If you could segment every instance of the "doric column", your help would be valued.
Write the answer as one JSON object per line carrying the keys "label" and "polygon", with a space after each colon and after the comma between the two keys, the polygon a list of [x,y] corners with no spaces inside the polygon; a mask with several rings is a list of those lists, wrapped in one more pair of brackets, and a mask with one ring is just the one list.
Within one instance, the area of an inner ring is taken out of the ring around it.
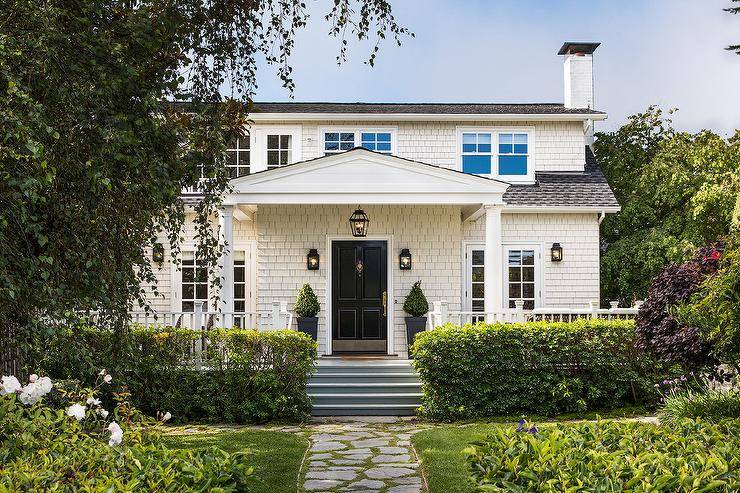
{"label": "doric column", "polygon": [[502,266],[503,262],[502,255],[502,234],[501,205],[485,205],[485,238],[484,261],[484,309],[486,313],[499,312],[503,307],[503,283]]}
{"label": "doric column", "polygon": [[[224,205],[220,207],[219,221],[221,240],[225,246],[221,259],[221,276],[222,280],[221,297],[221,310],[226,313],[231,314],[234,310],[233,290],[234,282],[233,275],[234,271],[233,254],[233,247],[234,243],[233,238],[233,205]],[[230,320],[225,320],[226,323],[234,323]]]}

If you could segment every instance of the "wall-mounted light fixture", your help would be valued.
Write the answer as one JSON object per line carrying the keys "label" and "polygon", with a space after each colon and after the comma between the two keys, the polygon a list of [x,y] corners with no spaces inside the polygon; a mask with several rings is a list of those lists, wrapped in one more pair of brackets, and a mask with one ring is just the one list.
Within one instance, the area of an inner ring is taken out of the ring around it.
{"label": "wall-mounted light fixture", "polygon": [[316,249],[311,249],[307,255],[307,270],[319,270],[320,262],[320,258],[319,254]]}
{"label": "wall-mounted light fixture", "polygon": [[152,251],[152,260],[161,266],[164,261],[164,248],[163,244],[159,243],[154,243]]}
{"label": "wall-mounted light fixture", "polygon": [[402,249],[399,255],[399,270],[412,270],[412,256],[409,249]]}
{"label": "wall-mounted light fixture", "polygon": [[560,244],[561,243],[553,243],[552,247],[551,248],[551,260],[554,262],[559,262],[563,260],[563,249]]}
{"label": "wall-mounted light fixture", "polygon": [[353,213],[349,219],[352,235],[355,237],[365,237],[368,231],[369,221],[367,214],[363,210],[358,208]]}

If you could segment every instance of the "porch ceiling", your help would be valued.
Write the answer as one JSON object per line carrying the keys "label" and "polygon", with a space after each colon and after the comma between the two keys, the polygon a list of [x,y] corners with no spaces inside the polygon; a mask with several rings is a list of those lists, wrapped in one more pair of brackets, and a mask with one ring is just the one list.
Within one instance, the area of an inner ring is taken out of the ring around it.
{"label": "porch ceiling", "polygon": [[344,153],[327,156],[249,175],[231,181],[234,191],[225,198],[226,204],[399,204],[503,204],[502,197],[509,185],[504,182],[379,153],[360,148],[356,148]]}

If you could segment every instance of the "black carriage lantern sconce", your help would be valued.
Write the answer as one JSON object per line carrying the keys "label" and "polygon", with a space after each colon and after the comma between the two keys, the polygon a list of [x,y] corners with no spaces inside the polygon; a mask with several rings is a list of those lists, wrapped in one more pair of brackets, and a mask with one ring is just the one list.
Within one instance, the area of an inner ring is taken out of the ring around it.
{"label": "black carriage lantern sconce", "polygon": [[164,248],[163,244],[159,243],[154,243],[152,251],[152,260],[161,266],[164,261]]}
{"label": "black carriage lantern sconce", "polygon": [[351,230],[353,237],[363,237],[367,236],[369,221],[367,214],[363,210],[358,208],[353,213],[349,219]]}
{"label": "black carriage lantern sconce", "polygon": [[320,257],[317,249],[311,249],[307,255],[307,270],[319,270],[320,262]]}
{"label": "black carriage lantern sconce", "polygon": [[554,262],[561,262],[563,259],[563,249],[560,244],[561,243],[553,243],[552,247],[551,248],[551,260]]}
{"label": "black carriage lantern sconce", "polygon": [[399,255],[399,270],[412,270],[412,256],[409,249],[402,249]]}

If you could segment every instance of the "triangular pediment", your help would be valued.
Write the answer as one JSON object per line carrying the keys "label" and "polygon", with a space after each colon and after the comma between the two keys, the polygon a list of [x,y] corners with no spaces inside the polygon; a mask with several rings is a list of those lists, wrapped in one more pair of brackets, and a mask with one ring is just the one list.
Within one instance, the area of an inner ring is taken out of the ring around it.
{"label": "triangular pediment", "polygon": [[[232,180],[235,195],[247,194],[254,197],[273,195],[292,195],[296,197],[322,196],[321,202],[310,200],[301,203],[332,203],[327,201],[333,194],[339,200],[334,203],[357,202],[372,202],[372,200],[361,200],[362,196],[375,197],[377,203],[429,203],[435,196],[439,196],[441,203],[476,203],[489,194],[492,202],[497,202],[508,187],[507,183],[418,162],[357,148],[341,154],[327,156],[270,170]],[[357,196],[358,200],[349,200],[348,196]]]}

